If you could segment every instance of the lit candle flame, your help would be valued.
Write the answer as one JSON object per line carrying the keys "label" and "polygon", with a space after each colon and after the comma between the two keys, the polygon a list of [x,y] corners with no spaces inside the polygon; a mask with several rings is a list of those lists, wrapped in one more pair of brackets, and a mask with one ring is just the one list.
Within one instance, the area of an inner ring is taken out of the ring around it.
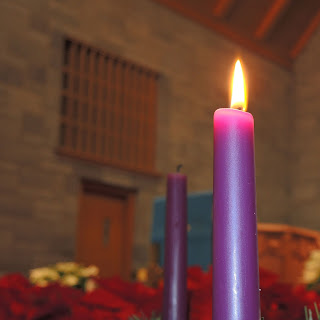
{"label": "lit candle flame", "polygon": [[245,87],[245,83],[243,74],[240,62],[238,59],[235,65],[233,81],[232,86],[231,108],[237,109],[245,111],[247,107],[246,98]]}

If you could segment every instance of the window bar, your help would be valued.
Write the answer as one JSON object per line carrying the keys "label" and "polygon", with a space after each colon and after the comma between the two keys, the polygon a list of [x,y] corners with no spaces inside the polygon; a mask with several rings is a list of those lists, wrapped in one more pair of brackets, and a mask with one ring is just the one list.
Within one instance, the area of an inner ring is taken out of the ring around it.
{"label": "window bar", "polygon": [[116,102],[115,113],[117,121],[117,125],[116,129],[114,133],[115,133],[117,143],[116,144],[117,158],[116,156],[118,164],[122,163],[121,150],[123,142],[122,139],[123,135],[122,128],[122,119],[123,115],[122,104],[122,65],[121,61],[117,60],[116,66],[117,84],[117,85],[115,89],[116,98]]}
{"label": "window bar", "polygon": [[119,89],[119,113],[118,117],[119,121],[119,159],[122,163],[126,163],[127,162],[124,156],[124,149],[126,146],[126,134],[124,124],[125,126],[125,119],[126,115],[125,104],[125,65],[123,62],[119,62],[119,84],[120,82]]}
{"label": "window bar", "polygon": [[75,146],[75,150],[76,154],[81,154],[81,141],[82,121],[81,123],[82,117],[82,86],[83,88],[81,74],[83,67],[83,47],[79,45],[77,46],[77,50],[78,62],[77,60],[78,65],[77,67],[78,69],[76,74],[78,78],[79,85],[77,95],[74,97],[77,99],[78,103],[77,119],[75,119],[75,125],[77,129],[77,133]]}
{"label": "window bar", "polygon": [[125,141],[124,120],[125,115],[124,96],[124,66],[123,62],[119,62],[119,67],[118,65],[119,75],[119,92],[118,90],[119,98],[119,106],[118,111],[119,111],[118,115],[119,123],[119,131],[118,129],[119,135],[119,150],[118,148],[119,160],[120,162],[125,164],[126,160],[123,155],[123,148],[125,145]]}
{"label": "window bar", "polygon": [[138,160],[137,155],[139,151],[137,140],[138,134],[138,116],[139,118],[138,108],[139,104],[137,92],[139,91],[139,82],[138,71],[136,67],[135,67],[133,68],[132,69],[132,81],[131,92],[132,106],[131,104],[132,112],[132,127],[131,125],[132,130],[131,135],[132,139],[131,150],[131,154],[132,164],[136,167],[138,167]]}
{"label": "window bar", "polygon": [[68,80],[67,84],[65,89],[67,94],[67,106],[65,128],[66,128],[65,135],[66,133],[65,140],[65,148],[68,150],[72,150],[71,136],[72,132],[72,109],[74,100],[73,97],[73,87],[74,85],[73,70],[75,54],[75,44],[71,41],[69,48],[69,52],[67,53],[68,57],[67,64],[66,73]]}
{"label": "window bar", "polygon": [[150,160],[150,152],[153,146],[149,143],[150,139],[149,134],[151,133],[147,130],[151,127],[150,126],[149,124],[151,115],[150,104],[150,75],[149,71],[148,71],[144,73],[144,101],[143,105],[144,111],[143,134],[145,137],[143,145],[144,155],[144,163],[143,165],[145,168],[149,168]]}
{"label": "window bar", "polygon": [[90,62],[89,55],[89,50],[85,45],[83,48],[83,59],[84,61],[81,81],[82,79],[82,93],[81,91],[82,97],[82,124],[81,141],[81,145],[82,153],[84,157],[86,156],[89,148],[88,143],[88,133],[89,131],[88,126],[89,98],[89,66]]}
{"label": "window bar", "polygon": [[135,142],[136,144],[135,133],[136,111],[136,101],[134,93],[135,92],[136,80],[136,75],[135,68],[132,64],[129,69],[128,86],[128,92],[130,100],[129,99],[130,103],[128,106],[129,114],[128,112],[129,118],[129,135],[128,156],[128,161],[134,166],[136,166],[135,151],[136,147]]}
{"label": "window bar", "polygon": [[113,140],[112,131],[112,113],[113,105],[112,107],[113,101],[112,103],[113,95],[112,83],[113,71],[113,61],[110,56],[108,56],[105,64],[106,72],[106,98],[105,103],[104,101],[106,111],[105,114],[106,117],[105,122],[106,126],[105,131],[106,140],[105,138],[105,159],[111,161],[112,159],[112,138]]}
{"label": "window bar", "polygon": [[79,67],[77,75],[78,75],[79,85],[77,99],[78,97],[78,117],[76,121],[78,130],[77,133],[76,142],[76,146],[75,150],[77,154],[81,154],[81,142],[82,122],[82,92],[83,88],[82,79],[82,73],[84,61],[84,57],[83,55],[84,51],[83,46],[79,45],[77,49],[79,52],[78,51],[79,59]]}
{"label": "window bar", "polygon": [[136,167],[139,168],[140,162],[139,158],[140,160],[139,154],[141,150],[140,149],[140,137],[139,132],[140,134],[141,116],[141,101],[139,92],[141,91],[142,87],[142,81],[139,68],[137,68],[136,71],[136,80],[135,101],[135,110],[136,114],[135,125],[135,145],[136,143],[135,153]]}
{"label": "window bar", "polygon": [[128,63],[124,63],[123,66],[123,120],[123,125],[122,129],[123,133],[123,138],[124,142],[122,145],[122,156],[123,160],[127,163],[130,163],[129,154],[130,138],[129,126],[130,116],[130,109],[129,111],[130,106],[129,89],[129,78],[130,66]]}
{"label": "window bar", "polygon": [[104,90],[102,77],[103,79],[103,70],[104,56],[100,53],[98,56],[98,67],[97,80],[98,78],[97,85],[97,102],[96,129],[97,127],[96,134],[96,153],[98,158],[102,158],[102,152],[103,148],[102,143],[102,136],[103,132],[101,120],[102,115],[103,101],[103,90]]}
{"label": "window bar", "polygon": [[89,49],[87,50],[88,66],[88,71],[87,75],[88,83],[88,90],[87,103],[88,107],[87,114],[88,115],[87,122],[87,126],[86,147],[87,145],[86,155],[90,158],[92,158],[92,133],[94,132],[94,128],[92,124],[93,118],[93,113],[94,103],[93,99],[94,73],[94,53]]}
{"label": "window bar", "polygon": [[157,93],[157,80],[158,76],[156,74],[152,74],[151,78],[150,79],[150,98],[149,103],[150,103],[149,107],[151,112],[150,121],[150,127],[149,131],[150,133],[149,138],[149,142],[151,147],[150,156],[150,169],[153,169],[155,165],[156,148],[157,144],[157,138],[156,134],[157,130],[157,105],[156,101]]}
{"label": "window bar", "polygon": [[153,120],[154,116],[154,112],[153,107],[154,109],[153,99],[154,95],[153,88],[154,79],[154,75],[150,73],[147,73],[146,99],[146,106],[147,110],[148,118],[145,124],[145,128],[146,132],[148,132],[146,144],[146,163],[148,168],[152,169],[153,160],[152,157],[154,150],[154,145],[155,141],[153,140],[153,136],[154,128],[155,124]]}
{"label": "window bar", "polygon": [[148,134],[150,134],[150,132],[148,132],[150,117],[150,109],[149,94],[150,96],[149,87],[149,71],[145,72],[143,78],[144,78],[143,101],[143,111],[144,117],[143,126],[142,131],[143,129],[143,136],[145,136],[143,143],[144,156],[143,161],[143,167],[147,168],[148,166],[149,168],[149,158],[150,148],[153,147],[149,145],[149,138]]}
{"label": "window bar", "polygon": [[121,70],[119,67],[120,64],[118,60],[115,60],[114,63],[114,91],[114,96],[113,113],[112,111],[113,119],[112,118],[113,126],[113,131],[112,133],[114,141],[112,148],[112,153],[114,160],[118,163],[120,162],[119,151],[120,143],[115,143],[119,137],[120,135],[118,134],[119,130],[119,118],[120,114],[119,110],[120,106],[120,84],[121,86],[120,80],[121,80],[119,75],[120,75]]}
{"label": "window bar", "polygon": [[144,106],[145,102],[144,90],[145,88],[145,80],[144,73],[140,68],[139,73],[139,82],[140,84],[139,89],[137,93],[139,103],[139,107],[138,128],[138,166],[139,168],[143,168],[145,155],[144,144],[145,139],[144,134],[145,110]]}

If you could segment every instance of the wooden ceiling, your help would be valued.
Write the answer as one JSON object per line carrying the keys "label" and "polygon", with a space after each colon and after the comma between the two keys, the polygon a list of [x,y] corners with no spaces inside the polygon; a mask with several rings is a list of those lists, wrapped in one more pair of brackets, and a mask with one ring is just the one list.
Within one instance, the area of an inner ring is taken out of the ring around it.
{"label": "wooden ceiling", "polygon": [[308,41],[320,22],[320,0],[154,0],[165,5],[185,16],[221,34],[255,52],[287,68],[291,67],[293,61],[301,51]]}

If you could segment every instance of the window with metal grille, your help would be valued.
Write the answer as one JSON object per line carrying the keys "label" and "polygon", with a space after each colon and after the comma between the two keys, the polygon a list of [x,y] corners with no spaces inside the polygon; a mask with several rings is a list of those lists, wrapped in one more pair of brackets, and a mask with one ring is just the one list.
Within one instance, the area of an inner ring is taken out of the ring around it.
{"label": "window with metal grille", "polygon": [[77,41],[67,39],[64,46],[63,85],[61,98],[59,152],[62,154],[120,168],[147,173],[154,173],[155,169],[156,117],[156,91],[158,74],[154,71],[117,56],[106,53]]}

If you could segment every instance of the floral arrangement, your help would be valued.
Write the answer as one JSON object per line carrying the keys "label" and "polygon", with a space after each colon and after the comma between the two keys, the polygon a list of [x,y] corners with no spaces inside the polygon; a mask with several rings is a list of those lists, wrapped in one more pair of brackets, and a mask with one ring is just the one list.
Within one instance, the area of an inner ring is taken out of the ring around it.
{"label": "floral arrangement", "polygon": [[[306,307],[305,308],[305,319],[308,320],[313,320],[313,315],[312,310]],[[315,310],[316,316],[317,318],[314,320],[320,320],[320,316],[319,309],[316,303],[314,303]]]}
{"label": "floral arrangement", "polygon": [[80,264],[73,262],[61,262],[54,265],[47,267],[32,269],[30,272],[29,279],[32,284],[42,287],[48,286],[51,283],[58,283],[63,286],[73,287],[81,289],[85,291],[92,291],[95,287],[95,282],[92,280],[99,275],[99,270],[96,266],[92,265],[86,267]]}
{"label": "floral arrangement", "polygon": [[312,250],[309,257],[304,266],[303,274],[302,278],[302,282],[307,284],[308,289],[316,291],[320,294],[320,250]]}
{"label": "floral arrangement", "polygon": [[[44,268],[31,270],[29,280],[19,274],[10,274],[0,278],[0,319],[21,320],[47,319],[68,320],[96,320],[100,319],[111,320],[160,320],[162,300],[163,284],[161,280],[157,282],[156,287],[151,287],[139,282],[126,282],[117,277],[107,278],[100,278],[96,276],[97,268],[88,268],[72,263],[63,263]],[[261,313],[267,320],[281,320],[285,319],[296,320],[320,320],[318,306],[320,299],[320,294],[314,290],[310,290],[304,285],[296,286],[280,283],[276,275],[260,268],[261,306]],[[212,320],[212,268],[204,272],[200,267],[189,267],[188,272],[187,284],[188,290],[188,311],[190,320]],[[93,290],[86,291],[84,283],[90,279],[96,283]],[[145,271],[140,278],[146,280]],[[67,281],[69,275],[75,276]]]}
{"label": "floral arrangement", "polygon": [[[302,278],[302,282],[307,284],[307,289],[310,290],[314,291],[320,294],[320,250],[314,250],[312,251],[311,251],[310,255],[304,266],[304,268]],[[315,313],[316,318],[314,319],[320,320],[320,314],[318,305],[314,302],[314,312],[315,310],[314,314],[311,309],[305,307],[305,316],[306,320],[314,320],[313,316]]]}
{"label": "floral arrangement", "polygon": [[[162,291],[150,288],[138,283],[132,283],[126,282],[116,277],[108,279],[96,279],[97,287],[94,291],[86,292],[74,287],[63,285],[57,281],[52,281],[44,286],[33,285],[28,279],[19,274],[10,274],[0,278],[0,319],[21,320],[38,320],[42,319],[63,320],[123,320],[134,319],[134,315],[138,316],[142,319],[149,319],[154,314],[153,310],[161,310],[161,299]],[[158,320],[154,315],[152,320]]]}

